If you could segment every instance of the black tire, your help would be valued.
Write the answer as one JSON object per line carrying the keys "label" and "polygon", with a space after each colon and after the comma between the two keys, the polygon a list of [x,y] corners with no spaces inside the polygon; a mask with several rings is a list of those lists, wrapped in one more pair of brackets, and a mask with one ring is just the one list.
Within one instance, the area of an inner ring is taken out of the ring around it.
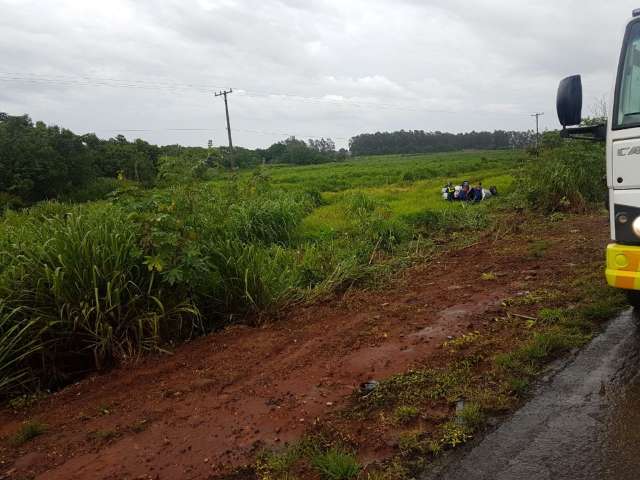
{"label": "black tire", "polygon": [[634,290],[627,290],[626,292],[628,303],[633,307],[637,309],[640,309],[640,291]]}

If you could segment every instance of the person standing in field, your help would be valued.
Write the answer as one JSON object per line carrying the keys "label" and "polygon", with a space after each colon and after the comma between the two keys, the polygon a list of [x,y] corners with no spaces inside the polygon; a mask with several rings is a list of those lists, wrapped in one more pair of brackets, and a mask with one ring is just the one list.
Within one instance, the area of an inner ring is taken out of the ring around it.
{"label": "person standing in field", "polygon": [[448,201],[452,201],[454,200],[455,188],[452,183],[453,182],[448,182],[447,187],[447,199]]}
{"label": "person standing in field", "polygon": [[469,192],[468,199],[471,202],[476,203],[481,201],[483,197],[482,186],[481,182],[479,182],[475,187],[471,188]]}
{"label": "person standing in field", "polygon": [[467,181],[462,182],[462,187],[460,191],[459,198],[460,200],[464,201],[469,199],[470,188],[469,187],[469,182]]}
{"label": "person standing in field", "polygon": [[483,189],[481,181],[480,183],[479,181],[475,189],[475,193],[474,202],[479,202],[483,200]]}

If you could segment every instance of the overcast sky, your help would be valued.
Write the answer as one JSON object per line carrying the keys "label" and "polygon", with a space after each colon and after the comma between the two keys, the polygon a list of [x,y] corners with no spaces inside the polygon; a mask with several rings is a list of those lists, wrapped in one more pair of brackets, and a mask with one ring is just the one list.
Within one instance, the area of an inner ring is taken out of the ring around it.
{"label": "overcast sky", "polygon": [[620,38],[625,22],[640,2],[623,0],[465,0],[101,0],[0,0],[0,110],[67,127],[78,133],[95,132],[102,138],[122,134],[162,144],[178,143],[205,146],[211,137],[216,145],[226,143],[223,99],[213,97],[214,90],[233,87],[229,102],[234,144],[250,147],[266,146],[291,134],[301,138],[331,136],[340,147],[357,133],[404,129],[453,131],[532,128],[531,112],[544,112],[542,127],[556,129],[555,96],[558,81],[568,74],[583,73],[586,114],[597,97],[609,94],[619,51]]}

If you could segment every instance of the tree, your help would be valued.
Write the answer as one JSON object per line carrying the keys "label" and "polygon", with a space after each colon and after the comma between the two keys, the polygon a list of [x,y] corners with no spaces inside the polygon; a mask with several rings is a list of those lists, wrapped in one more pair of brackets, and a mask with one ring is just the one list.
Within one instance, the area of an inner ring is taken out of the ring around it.
{"label": "tree", "polygon": [[94,134],[76,135],[72,131],[55,126],[48,126],[42,122],[33,123],[28,116],[11,116],[3,114],[0,119],[0,192],[17,197],[27,204],[46,199],[57,198],[86,186],[99,177],[109,177],[116,178],[121,171],[126,177],[140,182],[149,184],[153,182],[157,173],[157,167],[159,148],[142,140],[128,142],[123,135],[106,141],[98,139]]}
{"label": "tree", "polygon": [[316,140],[313,139],[309,139],[308,144],[311,149],[315,150],[320,153],[327,154],[331,154],[335,153],[336,147],[335,149],[335,144],[333,140],[329,138],[325,139],[326,138],[321,138]]}
{"label": "tree", "polygon": [[334,161],[338,158],[333,140],[329,138],[322,138],[315,140],[311,139],[307,142],[297,139],[294,137],[290,137],[285,140],[272,145],[268,149],[260,151],[267,163],[311,164],[322,163]]}
{"label": "tree", "polygon": [[32,202],[48,198],[55,198],[60,193],[83,183],[93,175],[91,156],[81,140],[67,130],[62,130],[57,127],[48,127],[42,122],[33,123],[27,115],[18,117],[6,116],[0,123],[0,168],[3,173],[0,183],[0,191],[11,193],[28,202]]}

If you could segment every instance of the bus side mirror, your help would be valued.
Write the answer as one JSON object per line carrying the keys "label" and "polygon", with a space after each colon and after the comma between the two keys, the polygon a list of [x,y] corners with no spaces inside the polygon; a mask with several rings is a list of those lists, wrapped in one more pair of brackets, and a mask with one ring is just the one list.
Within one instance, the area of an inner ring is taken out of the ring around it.
{"label": "bus side mirror", "polygon": [[558,89],[556,103],[558,117],[560,124],[564,127],[580,124],[582,120],[581,116],[582,104],[582,84],[580,75],[575,75],[563,79],[560,83]]}

